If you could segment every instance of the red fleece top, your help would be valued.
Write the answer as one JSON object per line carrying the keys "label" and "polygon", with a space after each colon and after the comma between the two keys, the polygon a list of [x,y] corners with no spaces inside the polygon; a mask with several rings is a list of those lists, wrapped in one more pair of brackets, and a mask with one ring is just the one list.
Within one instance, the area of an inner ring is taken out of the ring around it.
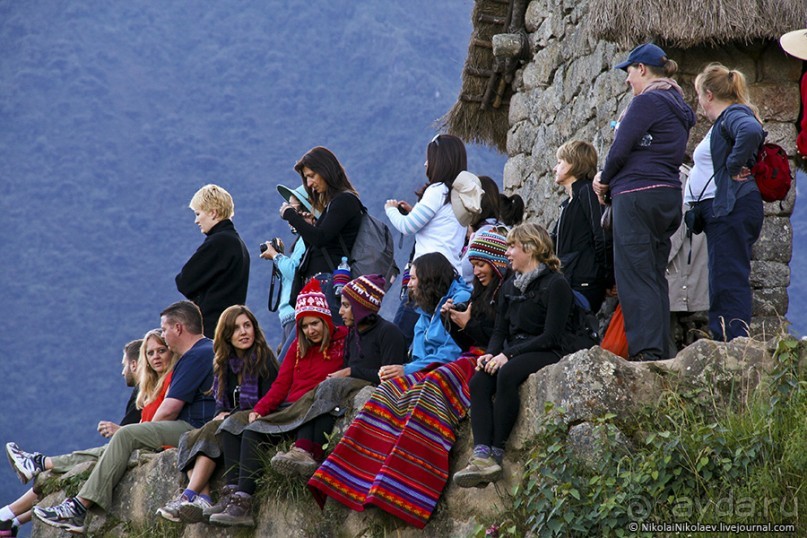
{"label": "red fleece top", "polygon": [[328,350],[326,359],[318,346],[311,346],[305,356],[296,361],[297,343],[296,339],[291,345],[285,359],[281,365],[278,375],[270,389],[258,402],[254,407],[254,411],[264,417],[278,409],[281,403],[293,403],[324,380],[328,374],[344,368],[345,339],[348,333],[347,327],[341,326],[335,328]]}
{"label": "red fleece top", "polygon": [[159,392],[154,401],[144,406],[141,412],[141,423],[152,421],[154,416],[164,399],[172,377],[173,371],[167,375]]}

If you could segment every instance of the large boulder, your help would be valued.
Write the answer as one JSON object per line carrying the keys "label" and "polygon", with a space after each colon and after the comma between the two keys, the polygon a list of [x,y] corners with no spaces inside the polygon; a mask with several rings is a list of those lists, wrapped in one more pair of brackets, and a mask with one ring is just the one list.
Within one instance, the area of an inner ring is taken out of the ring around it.
{"label": "large boulder", "polygon": [[[546,401],[564,409],[561,418],[569,425],[572,450],[580,454],[596,454],[606,432],[597,426],[595,419],[611,412],[626,422],[640,408],[653,405],[663,389],[688,390],[699,387],[708,388],[711,395],[729,402],[730,398],[742,398],[757,385],[772,365],[771,353],[765,343],[742,337],[728,344],[700,340],[680,352],[674,359],[642,363],[626,361],[598,347],[572,354],[531,376],[521,387],[521,411],[506,452],[504,480],[483,488],[464,489],[448,484],[441,501],[426,529],[418,530],[377,509],[354,512],[330,500],[321,512],[302,485],[294,491],[268,491],[266,499],[260,501],[255,536],[372,536],[382,532],[393,532],[398,536],[469,536],[479,521],[489,521],[510,507],[510,494],[521,479],[526,448],[542,426]],[[177,471],[175,449],[141,459],[141,463],[127,473],[115,491],[113,506],[107,514],[93,509],[88,523],[90,532],[97,535],[124,536],[155,528],[159,519],[155,510],[177,494],[181,478]],[[471,454],[472,444],[469,424],[466,420],[461,426],[451,459],[451,473],[463,467]],[[185,526],[181,534],[185,538],[208,536],[245,536],[244,531],[198,524]],[[367,387],[357,396],[353,407],[337,425],[337,435],[343,430],[372,392]],[[36,523],[33,536],[59,536],[48,528]],[[49,505],[61,500],[61,495],[54,495],[42,502]]]}

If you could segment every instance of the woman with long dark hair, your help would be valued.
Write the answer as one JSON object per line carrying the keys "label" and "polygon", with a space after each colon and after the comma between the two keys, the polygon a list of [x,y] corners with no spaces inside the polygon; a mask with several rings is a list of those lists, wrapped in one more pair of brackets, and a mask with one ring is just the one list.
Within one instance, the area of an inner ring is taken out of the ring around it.
{"label": "woman with long dark hair", "polygon": [[179,440],[177,466],[180,472],[187,473],[189,481],[187,488],[177,497],[156,512],[170,521],[199,522],[211,513],[210,479],[217,465],[221,463],[222,451],[216,433],[225,418],[238,411],[251,409],[268,390],[277,376],[278,364],[253,313],[246,306],[237,305],[227,308],[221,315],[215,332],[214,347],[214,382],[211,390],[216,401],[215,418],[200,428],[185,433]]}
{"label": "woman with long dark hair", "polygon": [[363,207],[356,190],[351,183],[343,166],[331,151],[323,147],[314,147],[301,157],[294,168],[299,174],[315,212],[321,213],[313,225],[289,203],[281,204],[280,216],[295,228],[306,244],[306,253],[298,269],[297,285],[290,296],[294,302],[302,284],[314,275],[321,274],[320,281],[335,320],[339,320],[338,314],[339,304],[333,291],[332,274],[343,257],[349,257],[361,223]]}
{"label": "woman with long dark hair", "polygon": [[[442,134],[434,137],[427,147],[425,168],[428,184],[418,192],[418,202],[413,206],[402,200],[390,199],[385,203],[385,212],[393,227],[404,235],[415,235],[415,242],[411,263],[426,253],[441,253],[457,271],[461,271],[460,256],[465,243],[466,229],[457,219],[451,204],[451,189],[458,175],[467,170],[467,156],[464,144],[458,137]],[[409,343],[412,338],[412,331],[418,316],[410,297],[404,296],[395,317],[395,322],[402,330]]]}
{"label": "woman with long dark hair", "polygon": [[[448,479],[450,450],[456,440],[458,425],[465,417],[470,404],[468,382],[493,330],[495,315],[490,303],[495,300],[508,273],[504,237],[485,231],[468,247],[475,275],[473,294],[468,304],[468,294],[446,293],[446,283],[432,277],[440,272],[440,266],[451,267],[440,255],[425,255],[414,262],[416,275],[413,294],[423,311],[421,321],[430,321],[427,310],[434,307],[441,330],[421,332],[429,341],[425,348],[433,349],[433,357],[424,358],[414,353],[414,369],[394,372],[395,376],[381,383],[346,431],[344,437],[310,480],[308,485],[321,507],[329,496],[352,509],[360,511],[369,506],[376,506],[420,528],[426,524]],[[448,360],[434,360],[434,356],[445,357],[436,346],[446,347]],[[452,339],[456,344],[446,345]]]}

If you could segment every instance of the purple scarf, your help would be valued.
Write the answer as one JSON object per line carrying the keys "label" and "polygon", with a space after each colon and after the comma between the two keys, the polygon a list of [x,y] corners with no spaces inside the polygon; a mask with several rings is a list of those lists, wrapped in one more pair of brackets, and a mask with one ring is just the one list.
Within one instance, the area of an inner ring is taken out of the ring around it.
{"label": "purple scarf", "polygon": [[[239,410],[252,409],[259,399],[259,380],[257,376],[246,372],[240,376],[245,360],[236,356],[231,356],[228,360],[228,367],[231,372],[238,376],[241,381],[240,386],[240,394],[238,406]],[[235,406],[237,402],[232,401],[232,391],[235,387],[230,390],[220,391],[218,386],[219,378],[217,375],[214,379],[213,390],[218,408],[225,410],[232,410]]]}

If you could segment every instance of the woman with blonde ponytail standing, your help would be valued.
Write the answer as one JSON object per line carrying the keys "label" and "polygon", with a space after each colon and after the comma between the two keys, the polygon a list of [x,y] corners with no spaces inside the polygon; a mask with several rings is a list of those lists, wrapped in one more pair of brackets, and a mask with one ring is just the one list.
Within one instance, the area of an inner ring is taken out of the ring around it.
{"label": "woman with blonde ponytail standing", "polygon": [[[760,192],[750,171],[765,136],[757,110],[750,102],[746,80],[743,74],[716,63],[707,66],[697,77],[695,83],[699,103],[707,118],[715,123],[695,150],[695,162],[690,179],[691,188],[696,197],[705,187],[704,195],[699,203],[704,217],[709,256],[709,292],[710,298],[709,327],[715,339],[729,341],[739,336],[747,336],[752,312],[752,297],[749,279],[752,247],[760,235],[763,219],[763,208]],[[708,185],[710,177],[713,187]]]}

